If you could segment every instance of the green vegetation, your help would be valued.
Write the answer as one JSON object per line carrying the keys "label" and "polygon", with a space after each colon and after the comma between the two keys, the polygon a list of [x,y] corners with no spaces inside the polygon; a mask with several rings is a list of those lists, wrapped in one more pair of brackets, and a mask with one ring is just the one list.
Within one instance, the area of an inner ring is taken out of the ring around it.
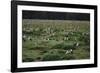
{"label": "green vegetation", "polygon": [[22,38],[22,58],[23,62],[27,62],[40,61],[47,61],[64,60],[68,60],[85,59],[89,59],[90,57],[90,25],[89,21],[85,21],[65,20],[39,20],[27,19],[23,19],[22,28],[23,37]]}

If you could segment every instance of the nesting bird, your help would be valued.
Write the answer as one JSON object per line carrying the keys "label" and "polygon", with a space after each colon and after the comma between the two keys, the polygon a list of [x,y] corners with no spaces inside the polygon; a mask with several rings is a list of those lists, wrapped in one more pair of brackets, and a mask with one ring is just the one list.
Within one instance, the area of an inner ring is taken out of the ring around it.
{"label": "nesting bird", "polygon": [[76,46],[79,46],[79,43],[76,43]]}
{"label": "nesting bird", "polygon": [[66,53],[64,54],[72,53],[73,50],[71,48],[70,50],[66,50]]}
{"label": "nesting bird", "polygon": [[26,39],[31,40],[32,40],[32,38],[30,36]]}

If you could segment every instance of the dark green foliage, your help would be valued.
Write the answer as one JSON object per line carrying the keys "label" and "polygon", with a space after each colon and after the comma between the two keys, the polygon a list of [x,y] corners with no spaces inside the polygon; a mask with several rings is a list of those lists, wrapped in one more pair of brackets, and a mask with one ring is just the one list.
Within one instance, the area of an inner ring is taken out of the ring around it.
{"label": "dark green foliage", "polygon": [[69,43],[64,42],[59,44],[58,44],[52,47],[53,48],[58,49],[62,49],[66,50],[71,49],[75,49],[75,43],[73,43],[67,42]]}
{"label": "dark green foliage", "polygon": [[68,54],[66,55],[65,55],[61,58],[65,60],[70,60],[75,59],[73,55],[74,54]]}
{"label": "dark green foliage", "polygon": [[41,52],[42,54],[47,52],[47,50],[45,50]]}
{"label": "dark green foliage", "polygon": [[25,58],[24,57],[23,62],[31,62],[35,60],[32,58]]}
{"label": "dark green foliage", "polygon": [[86,49],[79,48],[73,51],[73,55],[75,58],[76,59],[86,59],[90,58],[90,53],[89,55],[88,51],[84,50]]}
{"label": "dark green foliage", "polygon": [[47,54],[43,56],[43,61],[51,61],[56,60],[60,60],[60,56],[56,54]]}

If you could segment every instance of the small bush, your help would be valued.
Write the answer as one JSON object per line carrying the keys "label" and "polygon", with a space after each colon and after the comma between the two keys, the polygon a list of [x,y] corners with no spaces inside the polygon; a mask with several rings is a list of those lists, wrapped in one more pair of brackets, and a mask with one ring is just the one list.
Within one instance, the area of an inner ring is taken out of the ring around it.
{"label": "small bush", "polygon": [[25,58],[24,57],[23,62],[31,62],[35,60],[32,58]]}
{"label": "small bush", "polygon": [[48,54],[43,56],[43,61],[51,61],[56,60],[60,60],[60,56],[55,54]]}
{"label": "small bush", "polygon": [[75,58],[76,59],[89,59],[90,57],[90,52],[84,49],[85,48],[81,49],[83,48],[79,48],[73,51],[73,55]]}
{"label": "small bush", "polygon": [[69,60],[75,59],[73,55],[71,54],[67,54],[63,56],[62,59]]}
{"label": "small bush", "polygon": [[60,43],[62,44],[58,44],[52,47],[52,49],[66,49],[64,50],[71,49],[75,49],[75,45],[72,43],[73,44],[65,43]]}
{"label": "small bush", "polygon": [[60,60],[61,58],[60,54],[56,51],[58,50],[52,50],[48,52],[43,55],[43,61],[51,61],[56,60]]}

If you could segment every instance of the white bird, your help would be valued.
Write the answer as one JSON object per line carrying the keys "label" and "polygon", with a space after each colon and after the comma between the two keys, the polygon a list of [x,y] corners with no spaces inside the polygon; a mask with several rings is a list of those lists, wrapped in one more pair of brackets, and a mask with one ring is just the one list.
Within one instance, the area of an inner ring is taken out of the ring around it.
{"label": "white bird", "polygon": [[23,35],[23,38],[26,38],[26,35]]}
{"label": "white bird", "polygon": [[76,43],[76,46],[79,46],[79,43]]}
{"label": "white bird", "polygon": [[69,53],[68,49],[65,54],[68,54]]}
{"label": "white bird", "polygon": [[69,40],[68,36],[66,39]]}
{"label": "white bird", "polygon": [[31,37],[30,36],[26,39],[31,40]]}
{"label": "white bird", "polygon": [[66,53],[65,54],[71,53],[73,50],[71,48],[70,50],[66,50]]}

